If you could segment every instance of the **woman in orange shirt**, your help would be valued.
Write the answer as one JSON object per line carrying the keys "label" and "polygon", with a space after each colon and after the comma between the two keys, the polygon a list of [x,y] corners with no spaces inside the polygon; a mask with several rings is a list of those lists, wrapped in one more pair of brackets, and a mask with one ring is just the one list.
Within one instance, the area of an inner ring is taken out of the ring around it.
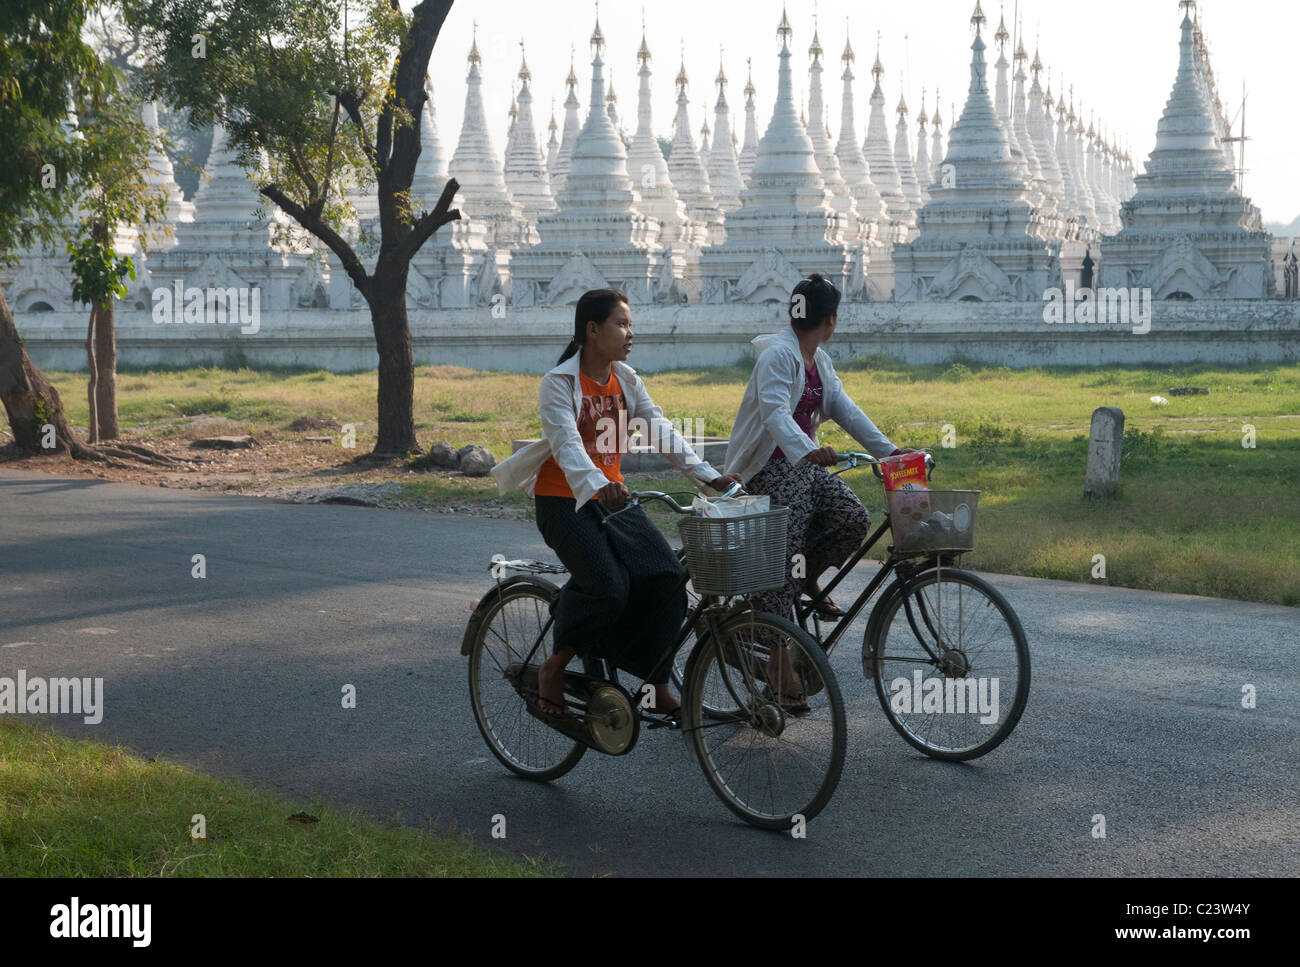
{"label": "woman in orange shirt", "polygon": [[[535,498],[537,528],[571,574],[555,605],[554,655],[540,668],[538,710],[559,717],[571,715],[563,698],[563,670],[576,655],[612,660],[617,666],[646,679],[679,630],[685,615],[684,571],[671,547],[639,506],[600,524],[605,515],[591,500],[596,497],[609,511],[623,508],[629,496],[620,467],[630,421],[644,421],[650,441],[693,482],[721,492],[739,477],[725,476],[700,459],[651,400],[639,376],[625,363],[634,340],[627,295],[614,289],[585,292],[576,306],[574,336],[555,367],[543,377],[540,395],[543,438],[492,469],[503,493],[517,485]],[[655,710],[670,714],[681,706],[667,686],[667,668],[655,677]]]}

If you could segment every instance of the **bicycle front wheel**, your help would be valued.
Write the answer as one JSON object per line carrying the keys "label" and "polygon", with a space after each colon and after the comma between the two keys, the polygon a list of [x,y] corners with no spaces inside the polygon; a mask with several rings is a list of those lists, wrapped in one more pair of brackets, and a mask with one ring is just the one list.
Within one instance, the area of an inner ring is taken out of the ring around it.
{"label": "bicycle front wheel", "polygon": [[959,762],[984,755],[1001,744],[1017,724],[1026,705],[1030,682],[1030,660],[1026,637],[1016,613],[998,591],[979,576],[953,568],[935,568],[917,575],[887,601],[872,648],[877,696],[891,724],[909,744],[931,757]]}
{"label": "bicycle front wheel", "polygon": [[768,829],[791,830],[794,824],[814,818],[829,801],[841,776],[846,744],[846,723],[840,690],[822,649],[812,637],[788,620],[773,614],[748,611],[722,621],[717,635],[706,634],[688,660],[683,697],[683,728],[711,787],[731,810],[753,825]]}

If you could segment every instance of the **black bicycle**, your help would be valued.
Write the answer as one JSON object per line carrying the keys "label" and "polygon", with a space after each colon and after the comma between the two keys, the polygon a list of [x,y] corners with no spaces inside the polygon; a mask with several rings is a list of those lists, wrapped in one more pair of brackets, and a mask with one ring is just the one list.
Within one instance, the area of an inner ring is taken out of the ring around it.
{"label": "black bicycle", "polygon": [[[813,637],[784,617],[758,612],[739,594],[693,595],[682,629],[646,681],[651,681],[692,643],[678,675],[682,708],[667,715],[653,708],[654,686],[647,684],[628,692],[611,661],[584,659],[584,671],[564,673],[566,716],[546,715],[537,705],[539,665],[553,653],[553,612],[560,588],[547,577],[567,573],[562,564],[498,559],[492,565],[497,581],[477,603],[463,637],[462,654],[468,656],[470,693],[476,722],[492,753],[510,770],[530,780],[550,781],[570,771],[589,748],[610,756],[626,755],[636,744],[642,727],[682,732],[717,796],[740,817],[762,828],[788,830],[801,818],[809,821],[825,807],[839,782],[847,739],[841,693],[826,656]],[[769,558],[775,531],[768,518],[781,517],[775,573],[783,581],[785,545],[784,511],[722,527],[726,533],[755,536]],[[699,578],[703,587],[723,587],[712,569],[716,561],[733,561],[741,550],[752,558],[755,542],[734,539],[731,544],[706,547]],[[627,510],[645,500],[659,500],[684,516],[693,512],[663,492],[632,493]],[[683,527],[684,540],[692,540],[696,529]],[[607,512],[606,522],[624,511]]]}
{"label": "black bicycle", "polygon": [[[961,566],[961,554],[972,550],[977,491],[886,490],[887,516],[821,592],[796,604],[797,624],[818,640],[828,656],[879,589],[884,589],[869,615],[863,640],[862,666],[865,677],[874,680],[876,693],[887,718],[906,741],[926,755],[957,762],[983,756],[1003,742],[1019,722],[1027,701],[1030,683],[1030,655],[1024,630],[1013,608],[992,584]],[[881,568],[828,634],[823,635],[822,605],[844,578],[887,533],[894,539]],[[841,473],[868,464],[881,479],[879,461],[864,452],[837,453]],[[933,457],[926,451],[927,466],[933,469]]]}

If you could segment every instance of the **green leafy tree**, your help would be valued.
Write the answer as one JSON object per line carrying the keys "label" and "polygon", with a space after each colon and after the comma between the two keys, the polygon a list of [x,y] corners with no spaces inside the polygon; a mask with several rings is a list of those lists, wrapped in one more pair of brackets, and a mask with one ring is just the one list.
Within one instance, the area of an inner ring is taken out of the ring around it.
{"label": "green leafy tree", "polygon": [[[221,121],[244,166],[258,176],[260,192],[333,253],[369,307],[378,356],[378,437],[374,454],[391,457],[418,449],[413,420],[414,367],[405,297],[411,259],[438,228],[460,216],[449,207],[459,185],[451,179],[430,211],[409,193],[420,150],[420,123],[429,59],[453,0],[421,0],[408,15],[392,0],[279,0],[233,5],[225,0],[126,0],[126,23],[144,30],[151,56],[143,71],[151,93],[178,108],[188,108],[195,126]],[[378,249],[369,271],[344,225],[355,215],[344,194],[353,187],[376,193],[379,211]]]}
{"label": "green leafy tree", "polygon": [[[80,162],[81,142],[65,127],[70,95],[92,105],[103,99],[112,83],[109,73],[81,37],[86,11],[85,4],[76,0],[6,0],[0,7],[0,157],[6,160],[0,167],[0,257],[12,262],[18,249],[36,243],[53,244],[72,213],[73,193],[67,187]],[[0,286],[0,396],[18,448],[31,453],[69,452],[76,456],[90,455],[69,429],[57,391],[31,361],[23,345],[3,291]]]}
{"label": "green leafy tree", "polygon": [[154,226],[140,236],[142,249],[147,250],[150,236],[160,234],[166,213],[167,195],[165,189],[150,185],[146,177],[149,150],[154,136],[141,117],[142,101],[123,89],[124,76],[118,67],[109,66],[111,96],[79,105],[81,145],[79,176],[75,179],[76,209],[82,214],[80,240],[69,244],[74,278],[73,298],[91,306],[86,346],[89,370],[90,443],[117,439],[119,432],[116,391],[115,300],[127,296],[124,277],[136,278],[131,258],[117,256],[112,240],[118,226]]}

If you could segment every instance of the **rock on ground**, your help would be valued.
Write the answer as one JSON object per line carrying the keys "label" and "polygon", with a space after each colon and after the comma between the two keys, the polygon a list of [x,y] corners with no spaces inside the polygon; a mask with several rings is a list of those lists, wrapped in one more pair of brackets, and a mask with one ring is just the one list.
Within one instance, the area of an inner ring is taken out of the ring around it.
{"label": "rock on ground", "polygon": [[479,446],[471,446],[461,450],[460,469],[465,475],[473,477],[481,477],[487,475],[495,463],[494,457],[486,448]]}
{"label": "rock on ground", "polygon": [[258,445],[252,436],[217,436],[219,437],[199,438],[191,442],[190,446],[195,448],[214,449],[248,449]]}
{"label": "rock on ground", "polygon": [[451,444],[444,442],[437,442],[431,446],[428,454],[430,462],[434,467],[445,469],[456,469],[460,466],[461,454]]}

